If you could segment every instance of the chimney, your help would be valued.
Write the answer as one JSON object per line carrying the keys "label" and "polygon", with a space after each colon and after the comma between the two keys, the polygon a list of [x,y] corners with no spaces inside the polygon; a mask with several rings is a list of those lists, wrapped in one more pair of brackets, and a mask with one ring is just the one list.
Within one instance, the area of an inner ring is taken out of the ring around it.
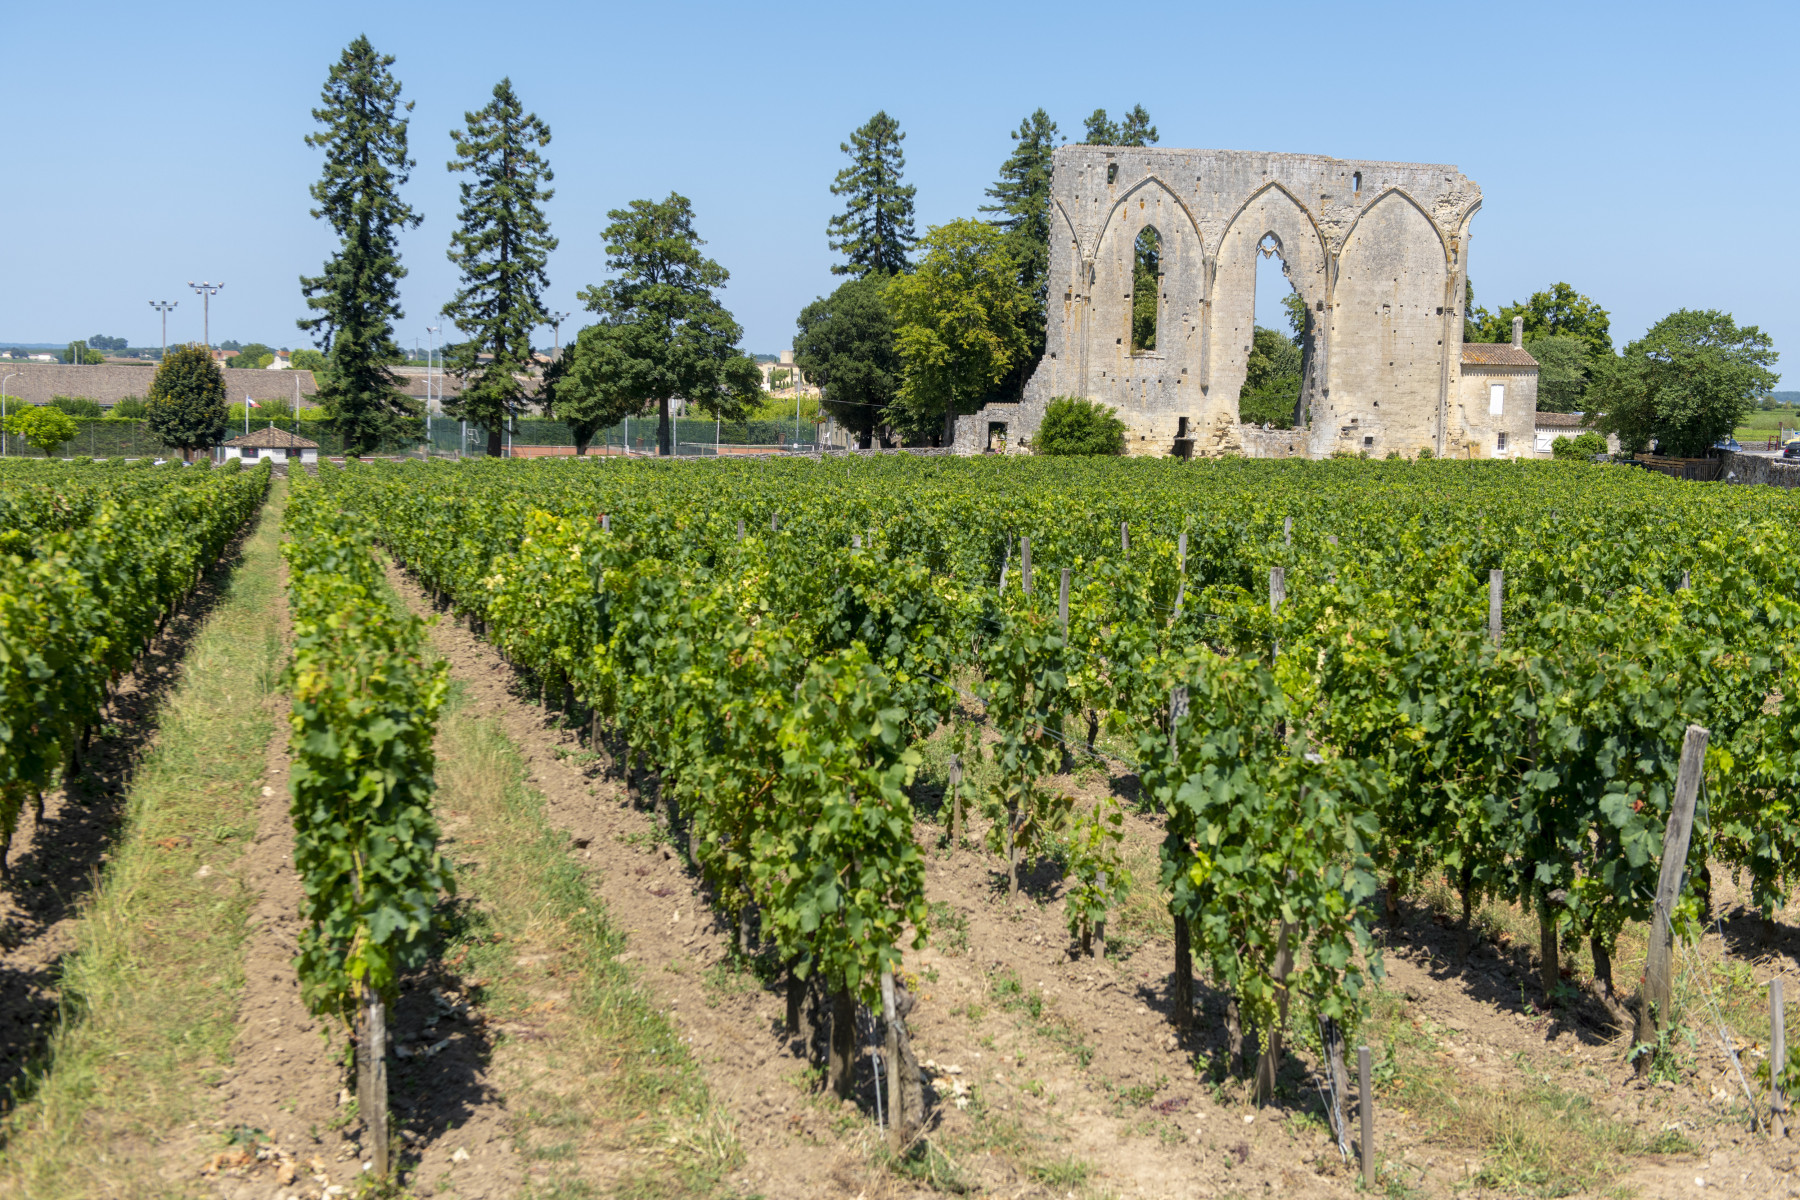
{"label": "chimney", "polygon": [[1523,319],[1521,316],[1514,316],[1512,323],[1512,344],[1513,346],[1522,348],[1522,341]]}

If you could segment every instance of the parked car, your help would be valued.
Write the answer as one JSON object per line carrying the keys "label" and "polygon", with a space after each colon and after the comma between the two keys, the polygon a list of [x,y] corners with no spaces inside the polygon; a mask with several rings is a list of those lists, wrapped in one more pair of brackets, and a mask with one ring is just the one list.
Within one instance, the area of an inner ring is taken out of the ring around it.
{"label": "parked car", "polygon": [[1733,452],[1739,452],[1742,448],[1739,442],[1733,437],[1729,436],[1714,444],[1714,449]]}
{"label": "parked car", "polygon": [[1787,443],[1783,448],[1782,455],[1785,458],[1800,458],[1800,438]]}

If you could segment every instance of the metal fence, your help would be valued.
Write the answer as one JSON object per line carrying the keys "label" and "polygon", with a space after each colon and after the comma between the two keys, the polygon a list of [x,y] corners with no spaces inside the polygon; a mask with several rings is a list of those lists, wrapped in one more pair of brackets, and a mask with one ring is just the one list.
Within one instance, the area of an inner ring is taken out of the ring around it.
{"label": "metal fence", "polygon": [[[676,455],[701,456],[778,452],[816,453],[819,449],[819,426],[809,421],[766,421],[732,422],[682,418],[672,421]],[[179,452],[151,434],[144,419],[76,418],[77,435],[57,452],[59,457],[171,457]],[[406,438],[385,442],[372,451],[377,455],[486,456],[488,440],[485,428],[434,415],[425,439]],[[565,422],[525,417],[501,435],[502,454],[524,457],[574,454],[575,439]],[[595,435],[587,450],[591,454],[656,454],[658,424],[654,418],[631,418]],[[319,444],[321,457],[342,456],[345,442],[322,421],[266,416],[251,419],[250,430],[272,427],[293,432]],[[22,438],[12,434],[0,440],[0,452],[11,458],[42,456]],[[227,439],[245,432],[241,422],[226,431]]]}

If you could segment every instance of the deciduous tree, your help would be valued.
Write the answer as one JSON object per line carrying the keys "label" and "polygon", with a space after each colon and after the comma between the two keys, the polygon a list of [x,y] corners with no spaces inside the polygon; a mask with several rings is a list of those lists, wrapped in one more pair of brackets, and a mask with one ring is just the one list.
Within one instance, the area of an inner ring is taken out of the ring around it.
{"label": "deciduous tree", "polygon": [[1501,343],[1511,341],[1513,317],[1523,317],[1523,334],[1528,338],[1547,335],[1569,336],[1582,340],[1591,356],[1612,355],[1609,314],[1589,297],[1578,293],[1566,282],[1557,282],[1549,290],[1533,293],[1526,303],[1504,306],[1495,314],[1474,307],[1471,280],[1467,293],[1465,341]]}
{"label": "deciduous tree", "polygon": [[550,128],[534,114],[526,114],[507,77],[495,86],[491,102],[480,111],[465,114],[466,128],[452,133],[457,154],[447,167],[470,176],[461,183],[460,227],[452,235],[449,257],[460,269],[461,288],[441,310],[468,338],[446,348],[446,368],[464,379],[463,391],[446,403],[446,410],[487,430],[489,455],[498,456],[503,432],[524,406],[526,388],[521,379],[532,365],[531,332],[547,319],[541,297],[547,285],[547,258],[557,245],[542,209],[555,192],[545,187],[554,177],[540,151],[550,140]]}
{"label": "deciduous tree", "polygon": [[856,434],[861,447],[869,448],[874,429],[883,422],[885,411],[897,395],[902,368],[893,321],[884,296],[888,277],[879,275],[845,281],[830,296],[817,299],[800,313],[794,346],[796,363],[821,388],[825,408],[839,423]]}
{"label": "deciduous tree", "polygon": [[1779,379],[1771,369],[1778,357],[1770,337],[1755,326],[1738,327],[1730,314],[1712,310],[1683,310],[1665,317],[1615,359],[1608,355],[1590,387],[1590,405],[1601,414],[1593,425],[1603,432],[1618,434],[1623,449],[1636,452],[1655,440],[1664,454],[1695,457],[1732,432],[1760,394],[1771,389]]}
{"label": "deciduous tree", "polygon": [[1030,350],[1026,323],[1032,301],[1022,286],[1007,236],[990,224],[972,219],[961,219],[930,229],[920,243],[923,253],[915,272],[893,278],[885,295],[894,320],[903,373],[899,394],[889,409],[891,423],[914,443],[935,439],[946,445],[952,437],[954,417],[973,412],[994,395],[1014,364]]}
{"label": "deciduous tree", "polygon": [[1587,343],[1573,336],[1552,334],[1526,339],[1526,348],[1539,364],[1538,386],[1536,406],[1539,411],[1566,413],[1582,411],[1588,381],[1589,351]]}
{"label": "deciduous tree", "polygon": [[843,253],[847,261],[832,266],[833,273],[863,277],[871,273],[895,274],[908,269],[908,255],[917,240],[914,233],[914,187],[902,183],[905,161],[901,144],[906,136],[896,121],[881,110],[851,135],[851,142],[839,146],[852,159],[851,165],[840,171],[831,187],[832,195],[847,197],[845,211],[828,222],[829,248]]}
{"label": "deciduous tree", "polygon": [[308,307],[319,315],[298,322],[330,357],[330,370],[321,381],[320,399],[327,414],[327,423],[352,453],[372,451],[391,438],[421,435],[416,405],[399,390],[399,379],[388,366],[403,356],[393,334],[393,322],[403,317],[397,286],[406,273],[397,250],[397,233],[417,226],[422,218],[399,198],[414,163],[407,155],[408,102],[400,101],[401,85],[389,70],[395,58],[376,53],[366,37],[358,37],[331,68],[314,118],[323,128],[307,136],[307,145],[325,151],[322,177],[311,186],[314,217],[325,220],[341,240],[320,276],[300,279]]}
{"label": "deciduous tree", "polygon": [[1259,327],[1254,330],[1251,350],[1247,363],[1246,378],[1239,395],[1239,420],[1249,424],[1267,424],[1280,429],[1292,429],[1303,380],[1303,355],[1292,339],[1275,330]]}
{"label": "deciduous tree", "polygon": [[735,348],[742,335],[739,326],[713,293],[728,281],[728,271],[699,250],[704,243],[694,230],[691,201],[675,192],[663,201],[638,200],[608,214],[612,222],[604,232],[608,265],[619,277],[583,290],[578,298],[601,319],[579,333],[570,370],[571,386],[606,408],[640,412],[654,404],[659,416],[658,441],[660,454],[673,453],[670,401],[678,396],[711,415],[736,420],[761,400],[761,375],[753,359]]}
{"label": "deciduous tree", "polygon": [[64,444],[74,438],[79,428],[74,418],[52,405],[26,406],[7,415],[5,424],[8,432],[22,438],[48,458]]}
{"label": "deciduous tree", "polygon": [[227,423],[226,394],[224,379],[208,348],[195,344],[169,348],[151,383],[147,400],[147,428],[166,445],[178,448],[190,459],[195,449],[217,444],[223,439]]}

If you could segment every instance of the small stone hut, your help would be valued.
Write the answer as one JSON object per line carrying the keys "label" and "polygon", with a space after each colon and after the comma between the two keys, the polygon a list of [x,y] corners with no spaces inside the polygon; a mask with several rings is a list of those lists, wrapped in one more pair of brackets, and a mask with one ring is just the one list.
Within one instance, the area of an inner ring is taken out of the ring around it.
{"label": "small stone hut", "polygon": [[222,447],[226,460],[236,457],[247,463],[265,460],[280,464],[294,463],[317,464],[319,444],[293,433],[270,426],[227,440]]}

